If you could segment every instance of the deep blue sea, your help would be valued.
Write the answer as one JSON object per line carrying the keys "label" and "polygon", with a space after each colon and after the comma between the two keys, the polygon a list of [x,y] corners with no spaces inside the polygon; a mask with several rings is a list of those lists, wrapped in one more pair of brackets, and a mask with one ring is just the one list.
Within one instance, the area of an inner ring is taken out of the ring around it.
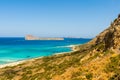
{"label": "deep blue sea", "polygon": [[0,38],[0,64],[4,64],[13,62],[27,59],[39,57],[52,55],[56,53],[67,52],[71,51],[71,50],[70,46],[73,45],[79,44],[83,44],[91,40],[92,39],[88,39],[72,38],[65,38],[65,40],[48,40],[30,41],[24,40],[24,38]]}

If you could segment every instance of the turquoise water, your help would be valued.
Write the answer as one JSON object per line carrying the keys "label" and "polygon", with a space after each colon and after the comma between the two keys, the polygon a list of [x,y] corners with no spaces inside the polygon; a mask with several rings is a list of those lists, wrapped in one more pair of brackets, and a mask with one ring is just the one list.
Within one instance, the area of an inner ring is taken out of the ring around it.
{"label": "turquoise water", "polygon": [[27,41],[23,39],[25,38],[0,38],[0,64],[4,64],[13,62],[27,59],[39,57],[52,55],[56,53],[67,52],[71,51],[71,50],[70,46],[72,45],[81,44],[85,43],[91,40],[92,39],[75,39],[77,38],[73,39],[75,38],[69,39],[71,38],[65,38],[65,40],[61,41],[63,40],[54,40],[46,41],[48,40],[36,41]]}

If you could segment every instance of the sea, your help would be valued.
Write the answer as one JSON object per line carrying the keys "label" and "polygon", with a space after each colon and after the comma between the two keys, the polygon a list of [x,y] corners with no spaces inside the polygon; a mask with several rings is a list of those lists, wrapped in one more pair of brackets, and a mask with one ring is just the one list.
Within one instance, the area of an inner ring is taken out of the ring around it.
{"label": "sea", "polygon": [[1,37],[0,40],[0,64],[5,64],[14,62],[24,60],[40,57],[53,55],[59,53],[65,52],[69,52],[71,51],[71,47],[74,45],[80,45],[86,43],[92,39],[73,38],[66,38],[63,40],[25,40],[24,38],[20,37],[17,38],[13,37],[14,38],[10,37]]}

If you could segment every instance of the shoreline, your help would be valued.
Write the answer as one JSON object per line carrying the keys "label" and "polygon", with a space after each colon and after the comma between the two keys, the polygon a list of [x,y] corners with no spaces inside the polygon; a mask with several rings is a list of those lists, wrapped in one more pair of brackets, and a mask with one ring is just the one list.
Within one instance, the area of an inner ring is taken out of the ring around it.
{"label": "shoreline", "polygon": [[[34,58],[23,60],[13,62],[4,64],[0,64],[0,68],[10,67],[15,66],[19,64],[21,64],[28,61],[31,61],[42,58],[44,57],[36,57],[38,58]],[[53,54],[53,55],[51,56],[56,55],[64,54],[76,51],[75,46],[78,46],[76,45],[72,45],[71,47],[70,45],[71,51],[69,52],[62,52]]]}
{"label": "shoreline", "polygon": [[19,64],[21,64],[28,61],[33,61],[37,59],[44,58],[42,57],[38,57],[34,58],[28,59],[17,61],[13,62],[4,64],[0,64],[0,68],[9,67],[15,66]]}
{"label": "shoreline", "polygon": [[5,64],[0,64],[0,68],[1,68],[7,67],[12,66],[10,67],[15,66],[22,63],[26,61],[27,60],[21,60],[23,61],[18,61]]}

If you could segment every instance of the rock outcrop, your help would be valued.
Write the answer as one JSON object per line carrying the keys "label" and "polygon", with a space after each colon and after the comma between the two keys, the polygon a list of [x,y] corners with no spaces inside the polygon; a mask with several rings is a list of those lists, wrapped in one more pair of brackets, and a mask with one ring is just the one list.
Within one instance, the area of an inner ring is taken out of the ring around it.
{"label": "rock outcrop", "polygon": [[96,45],[102,43],[105,45],[105,50],[110,49],[118,49],[119,51],[120,47],[120,14],[117,19],[115,19],[113,23],[111,23],[110,27],[101,33],[94,39],[93,38],[93,42],[94,40]]}
{"label": "rock outcrop", "polygon": [[[109,49],[111,49],[111,50],[119,52],[120,50],[120,14],[117,19],[115,19],[107,29],[102,32],[92,40],[86,44],[85,45],[86,49],[96,46],[102,44],[104,48],[103,47],[104,50],[102,51],[105,51]],[[81,46],[77,46],[76,45],[76,49],[78,49],[78,51]],[[82,44],[82,48],[83,46]]]}

